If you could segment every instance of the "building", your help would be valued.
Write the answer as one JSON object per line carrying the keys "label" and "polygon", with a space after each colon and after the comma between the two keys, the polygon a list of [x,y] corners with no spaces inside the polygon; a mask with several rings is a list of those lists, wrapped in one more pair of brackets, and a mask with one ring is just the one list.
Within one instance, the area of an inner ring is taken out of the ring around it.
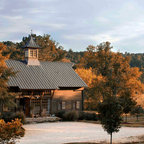
{"label": "building", "polygon": [[15,77],[10,77],[8,84],[10,91],[16,92],[17,93],[16,102],[18,106],[19,107],[15,110],[20,109],[24,112],[26,116],[30,116],[31,114],[38,115],[43,115],[52,114],[62,110],[76,110],[80,111],[83,110],[83,93],[84,87],[88,87],[87,86],[83,80],[76,74],[72,67],[74,66],[70,63],[56,62],[48,62],[50,61],[43,62],[38,60],[38,52],[40,48],[34,41],[32,35],[29,40],[25,46],[24,45],[25,57],[25,61],[7,60],[6,63],[8,67],[13,69],[13,71],[17,72]]}

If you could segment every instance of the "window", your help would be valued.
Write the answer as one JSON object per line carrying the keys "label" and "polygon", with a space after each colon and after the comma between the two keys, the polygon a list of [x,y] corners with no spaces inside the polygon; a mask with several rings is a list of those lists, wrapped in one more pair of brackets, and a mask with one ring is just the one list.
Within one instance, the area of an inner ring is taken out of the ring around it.
{"label": "window", "polygon": [[58,110],[61,110],[61,104],[62,103],[58,102]]}
{"label": "window", "polygon": [[36,59],[37,55],[37,50],[33,50],[33,57],[35,57]]}
{"label": "window", "polygon": [[43,93],[46,95],[51,95],[51,91],[49,90],[47,90]]}
{"label": "window", "polygon": [[76,101],[76,109],[80,109],[80,101]]}
{"label": "window", "polygon": [[75,110],[76,106],[76,104],[77,103],[73,102],[73,110]]}
{"label": "window", "polygon": [[31,49],[30,52],[30,57],[36,58],[37,56],[37,49]]}
{"label": "window", "polygon": [[33,50],[30,50],[30,57],[33,57]]}
{"label": "window", "polygon": [[62,101],[62,110],[65,110],[66,106],[66,102],[64,101]]}

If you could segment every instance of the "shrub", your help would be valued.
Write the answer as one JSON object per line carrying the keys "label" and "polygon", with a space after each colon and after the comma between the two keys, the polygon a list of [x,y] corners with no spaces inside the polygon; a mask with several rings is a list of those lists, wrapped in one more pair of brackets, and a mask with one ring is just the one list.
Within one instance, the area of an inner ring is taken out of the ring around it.
{"label": "shrub", "polygon": [[7,122],[7,123],[3,120],[1,118],[0,123],[0,143],[7,144],[14,144],[16,143],[16,139],[19,139],[24,136],[25,132],[24,127],[23,129],[22,124],[20,120],[19,119],[13,120],[11,121],[13,122]]}
{"label": "shrub", "polygon": [[12,116],[13,118],[12,114],[13,116],[12,112],[3,112],[0,117],[0,119],[2,119],[6,122],[11,122],[12,118],[13,120]]}
{"label": "shrub", "polygon": [[10,121],[17,119],[15,118],[21,119],[21,122],[24,123],[25,123],[25,116],[23,112],[11,113],[13,112],[4,112],[2,113],[0,118],[4,120],[6,122],[12,122]]}
{"label": "shrub", "polygon": [[74,121],[78,120],[78,116],[79,117],[77,112],[75,111],[68,111],[70,112],[66,112],[64,115],[63,120],[66,121]]}
{"label": "shrub", "polygon": [[61,111],[57,111],[59,112],[55,113],[56,116],[62,119],[64,118],[65,111],[63,110]]}
{"label": "shrub", "polygon": [[25,116],[23,112],[18,112],[14,114],[12,118],[13,120],[17,118],[20,119],[21,119],[21,121],[24,125],[25,121]]}
{"label": "shrub", "polygon": [[79,115],[79,120],[90,120],[97,121],[98,119],[98,115],[95,113],[84,112],[80,112]]}

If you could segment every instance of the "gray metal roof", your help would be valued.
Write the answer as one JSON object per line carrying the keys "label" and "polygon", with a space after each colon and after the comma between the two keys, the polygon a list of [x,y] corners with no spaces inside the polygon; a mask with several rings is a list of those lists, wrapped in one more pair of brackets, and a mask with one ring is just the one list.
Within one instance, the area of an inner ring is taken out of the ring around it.
{"label": "gray metal roof", "polygon": [[29,40],[24,47],[25,48],[40,48],[39,44],[38,46],[31,35]]}
{"label": "gray metal roof", "polygon": [[8,67],[14,69],[12,70],[17,71],[17,73],[15,77],[10,77],[8,84],[10,86],[18,87],[21,89],[59,89],[59,87],[87,87],[87,86],[83,80],[79,77],[73,69],[71,64],[70,63],[56,62],[40,62],[40,65],[36,66],[31,66],[21,61],[11,60],[7,60],[6,63]]}

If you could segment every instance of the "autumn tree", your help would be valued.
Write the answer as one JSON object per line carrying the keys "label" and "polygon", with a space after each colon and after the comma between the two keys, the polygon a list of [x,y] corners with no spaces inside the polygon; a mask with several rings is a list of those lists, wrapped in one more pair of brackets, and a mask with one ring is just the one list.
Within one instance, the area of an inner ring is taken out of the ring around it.
{"label": "autumn tree", "polygon": [[97,87],[94,85],[96,85],[96,81],[98,82],[102,80],[102,78],[99,74],[99,76],[95,76],[97,75],[93,72],[92,68],[76,68],[75,70],[77,74],[81,77],[88,86],[89,87],[85,88],[85,93],[84,91],[85,95],[84,93],[85,97],[84,106],[86,110],[96,110],[97,105],[99,102],[101,98],[98,96],[100,96],[98,92],[99,89],[98,84],[97,82]]}
{"label": "autumn tree", "polygon": [[8,57],[8,56],[6,57],[2,55],[2,53],[6,48],[6,46],[2,43],[0,43],[0,99],[1,111],[2,111],[4,106],[9,106],[14,105],[14,101],[13,100],[14,96],[13,94],[8,92],[8,85],[7,87],[8,78],[13,75],[14,75],[14,74],[11,69],[7,67],[5,61]]}
{"label": "autumn tree", "polygon": [[129,64],[129,57],[123,57],[121,53],[115,53],[111,51],[112,47],[111,47],[109,42],[104,42],[106,43],[101,43],[101,44],[95,47],[93,46],[89,46],[87,49],[87,51],[84,56],[85,60],[83,62],[84,67],[87,68],[92,67],[93,70],[97,76],[101,76],[102,77],[99,81],[97,78],[93,84],[97,93],[101,96],[102,100],[109,95],[110,96],[119,96],[124,95],[124,93],[129,92],[131,96],[133,96],[137,93],[141,93],[143,90],[143,85],[139,79],[141,75],[141,73],[138,68],[131,68]]}
{"label": "autumn tree", "polygon": [[[65,51],[64,51],[62,46],[61,46],[55,41],[51,39],[50,35],[46,34],[42,36],[36,36],[36,34],[32,34],[32,35],[36,42],[41,48],[39,51],[39,59],[43,61],[61,61],[65,56]],[[23,47],[27,42],[29,39],[30,35],[27,37],[23,37],[22,41],[18,43],[8,42],[10,41],[4,42],[3,43],[7,45],[7,49],[4,52],[4,54],[10,54],[10,57],[11,59],[22,60],[24,59],[24,52]]]}

